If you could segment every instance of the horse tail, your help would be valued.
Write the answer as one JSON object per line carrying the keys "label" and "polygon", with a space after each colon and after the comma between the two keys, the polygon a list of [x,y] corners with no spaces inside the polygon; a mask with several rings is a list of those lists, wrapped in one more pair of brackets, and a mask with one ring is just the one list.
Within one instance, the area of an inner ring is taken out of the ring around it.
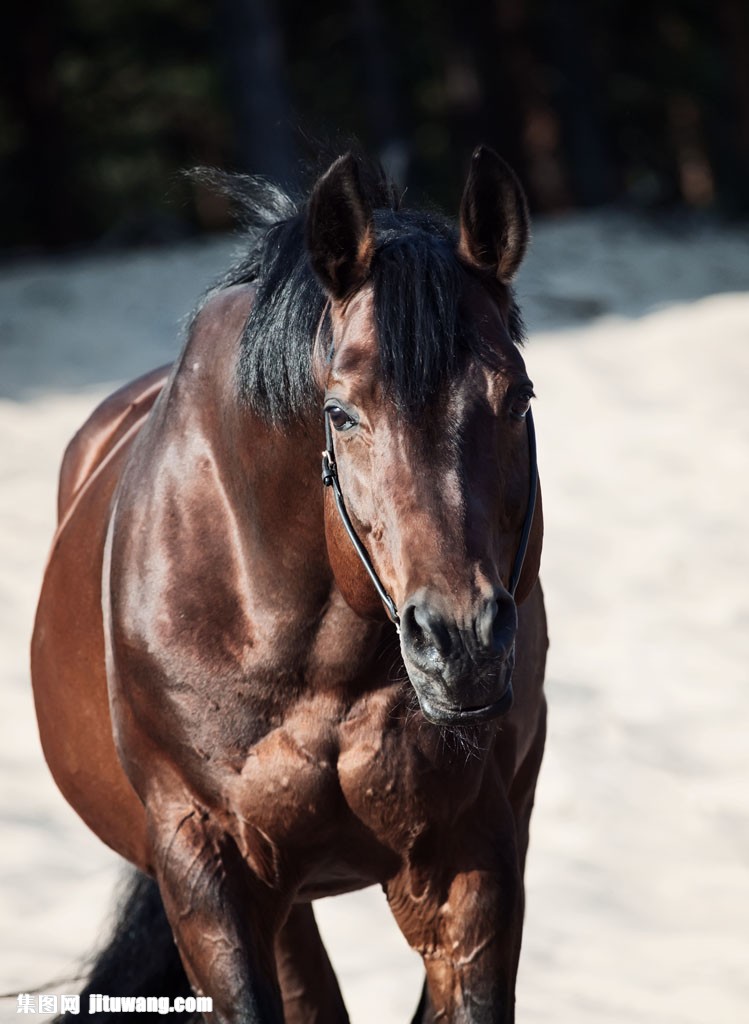
{"label": "horse tail", "polygon": [[[106,945],[93,957],[86,984],[80,995],[80,1013],[67,1012],[55,1018],[50,1024],[78,1024],[85,1020],[104,1023],[116,1021],[120,1024],[143,1024],[164,1020],[161,1009],[154,1012],[119,1012],[114,1014],[103,1011],[101,1001],[89,998],[96,995],[119,997],[160,997],[161,1006],[167,998],[171,1004],[178,997],[189,998],[193,994],[181,961],[156,882],[141,872],[133,872],[128,878],[119,900],[113,930]],[[169,1024],[192,1024],[201,1018],[194,1013],[168,1012]]]}

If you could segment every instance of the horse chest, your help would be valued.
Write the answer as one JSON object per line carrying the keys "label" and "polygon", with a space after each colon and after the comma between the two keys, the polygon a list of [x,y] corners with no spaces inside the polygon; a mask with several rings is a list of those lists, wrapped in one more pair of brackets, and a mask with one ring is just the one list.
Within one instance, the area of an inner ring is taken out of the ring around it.
{"label": "horse chest", "polygon": [[304,832],[324,817],[337,787],[334,753],[326,742],[309,743],[298,737],[286,727],[273,731],[255,746],[247,758],[237,781],[237,801],[244,815],[261,829],[280,840],[293,838],[295,832]]}
{"label": "horse chest", "polygon": [[485,763],[478,759],[468,763],[447,748],[439,731],[421,718],[393,719],[391,715],[373,714],[370,721],[363,720],[348,722],[342,730],[344,742],[338,759],[338,772],[342,793],[350,810],[381,842],[403,853],[426,828],[450,826],[463,807],[475,800],[485,776]]}
{"label": "horse chest", "polygon": [[[355,713],[342,719],[330,709],[318,708],[315,716],[299,713],[257,742],[228,786],[227,801],[238,825],[241,847],[255,870],[270,884],[285,886],[290,883],[284,864],[303,864],[304,886],[319,884],[327,891],[338,891],[387,877],[399,853],[406,850],[427,822],[456,810],[449,782],[446,786],[444,765],[431,765],[401,724],[391,718],[392,700],[376,696],[365,699]],[[440,791],[441,806],[435,811],[435,792]],[[468,794],[462,785],[460,800]]]}

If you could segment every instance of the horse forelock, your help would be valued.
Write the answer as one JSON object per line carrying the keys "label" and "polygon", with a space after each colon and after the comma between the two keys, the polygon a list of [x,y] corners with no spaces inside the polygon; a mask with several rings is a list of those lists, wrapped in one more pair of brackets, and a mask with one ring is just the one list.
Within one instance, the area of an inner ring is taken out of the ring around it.
{"label": "horse forelock", "polygon": [[[375,251],[367,284],[373,288],[375,324],[384,389],[403,415],[419,416],[470,357],[487,357],[471,306],[467,284],[477,277],[457,256],[457,230],[449,220],[433,212],[398,209],[375,208]],[[247,179],[242,179],[241,203],[256,205],[244,213],[247,230],[245,252],[220,284],[256,283],[257,295],[242,336],[237,385],[240,399],[267,421],[281,427],[319,415],[321,396],[312,370],[312,349],[316,338],[330,346],[330,321],[326,313],[327,299],[310,266],[304,239],[305,204],[280,201],[274,188],[272,210],[257,209],[269,196],[265,182],[254,194]],[[511,292],[505,323],[512,342],[523,343],[522,319]],[[374,172],[369,177],[373,203],[395,195]],[[296,211],[282,219],[272,219],[292,210]]]}
{"label": "horse forelock", "polygon": [[[459,373],[469,358],[490,359],[492,355],[482,337],[472,299],[475,292],[469,285],[476,277],[457,257],[457,236],[451,224],[437,220],[433,215],[412,216],[398,235],[390,228],[375,253],[371,275],[374,297],[374,314],[384,388],[405,416],[419,416],[441,393],[445,385]],[[515,329],[514,341],[520,341],[519,319],[516,314],[507,327]]]}

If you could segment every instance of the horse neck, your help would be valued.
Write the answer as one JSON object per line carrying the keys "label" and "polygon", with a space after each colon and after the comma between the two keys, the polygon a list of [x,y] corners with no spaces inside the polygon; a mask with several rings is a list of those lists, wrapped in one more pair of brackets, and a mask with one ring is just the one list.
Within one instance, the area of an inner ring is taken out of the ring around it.
{"label": "horse neck", "polygon": [[247,409],[238,408],[234,424],[228,423],[235,444],[227,443],[225,449],[231,462],[237,496],[246,510],[249,528],[259,539],[265,539],[269,551],[285,564],[296,561],[328,567],[324,538],[323,493],[319,466],[322,441],[308,425],[298,422],[281,429],[268,424]]}
{"label": "horse neck", "polygon": [[277,427],[263,419],[240,394],[237,373],[243,330],[255,294],[250,286],[236,286],[216,295],[207,303],[197,320],[173,380],[171,402],[177,429],[187,445],[205,446],[215,467],[226,513],[235,521],[236,544],[255,563],[247,569],[255,574],[259,566],[283,588],[286,581],[316,589],[331,576],[324,539],[323,490],[320,478],[320,454],[325,440],[321,418],[316,430],[300,416]]}

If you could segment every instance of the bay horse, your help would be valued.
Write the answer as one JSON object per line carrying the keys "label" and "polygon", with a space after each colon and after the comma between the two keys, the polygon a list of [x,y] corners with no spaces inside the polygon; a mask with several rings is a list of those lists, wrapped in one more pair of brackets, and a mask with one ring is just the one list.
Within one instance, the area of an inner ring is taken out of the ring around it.
{"label": "bay horse", "polygon": [[543,528],[530,407],[533,390],[520,351],[522,324],[511,286],[529,239],[526,200],[513,171],[489,148],[474,153],[456,226],[434,213],[404,209],[383,177],[352,153],[338,159],[299,203],[268,182],[245,178],[246,253],[199,309],[177,362],[131,383],[104,401],[70,443],[61,469],[58,525],[44,579],[32,643],[33,684],[44,756],[63,795],[99,837],[139,870],[116,935],[83,993],[200,993],[213,998],[210,1020],[224,1024],[339,1024],[349,1019],[313,916],[312,900],[379,883],[406,941],[423,956],[425,983],[414,1021],[507,1024],[513,1020],[524,903],[523,875],[531,810],[545,739],[544,669],[548,639],[539,571]]}

